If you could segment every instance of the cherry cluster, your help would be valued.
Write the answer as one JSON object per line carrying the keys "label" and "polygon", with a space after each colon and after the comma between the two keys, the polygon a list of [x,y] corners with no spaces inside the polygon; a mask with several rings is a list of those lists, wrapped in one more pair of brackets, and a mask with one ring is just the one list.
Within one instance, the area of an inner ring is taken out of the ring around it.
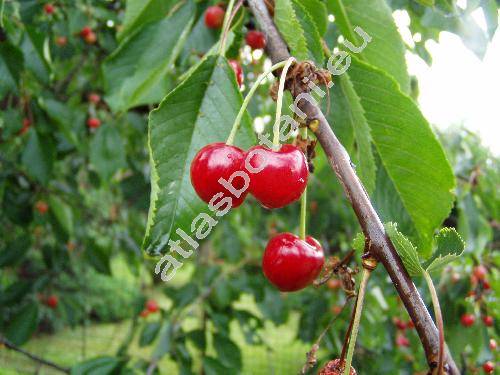
{"label": "cherry cluster", "polygon": [[160,308],[158,304],[155,300],[151,299],[145,302],[144,308],[140,313],[139,315],[144,318],[153,313],[159,312]]}
{"label": "cherry cluster", "polygon": [[[211,205],[222,206],[224,201],[232,207],[239,207],[250,193],[262,206],[268,209],[282,208],[298,200],[306,189],[309,173],[306,157],[298,147],[288,144],[282,145],[279,150],[273,150],[260,145],[252,147],[246,152],[240,148],[222,143],[212,143],[202,148],[192,160],[190,173],[192,185],[200,198]],[[276,235],[269,241],[264,253],[262,265],[264,273],[268,280],[282,291],[297,291],[309,285],[319,275],[324,263],[324,254],[320,242],[309,236],[303,239],[291,233],[282,233]],[[245,170],[252,172],[248,181],[241,177]]]}

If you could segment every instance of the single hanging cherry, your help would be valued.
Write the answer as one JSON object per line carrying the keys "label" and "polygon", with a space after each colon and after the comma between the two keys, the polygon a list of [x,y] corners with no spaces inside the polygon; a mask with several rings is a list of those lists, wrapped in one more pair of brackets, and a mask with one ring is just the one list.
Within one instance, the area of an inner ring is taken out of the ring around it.
{"label": "single hanging cherry", "polygon": [[265,207],[269,209],[281,208],[299,199],[306,187],[309,173],[306,158],[302,151],[294,145],[285,144],[277,151],[271,150],[263,146],[254,146],[246,154],[253,153],[248,163],[258,172],[254,173],[250,173],[250,193]]}
{"label": "single hanging cherry", "polygon": [[244,77],[243,70],[240,64],[237,60],[230,60],[228,61],[234,72],[236,76],[238,85],[241,87],[242,83],[243,83]]}
{"label": "single hanging cherry", "polygon": [[265,48],[266,44],[266,42],[265,35],[260,31],[255,30],[252,30],[248,31],[245,38],[246,40],[247,45],[249,46],[253,49],[261,49]]}
{"label": "single hanging cherry", "polygon": [[[237,207],[242,204],[248,192],[248,188],[243,191],[245,184],[244,180],[240,175],[244,167],[245,154],[243,150],[237,147],[223,143],[213,143],[204,147],[197,153],[192,162],[190,171],[191,181],[194,188],[199,197],[208,204],[216,194],[221,193],[223,197],[230,197],[232,200],[232,208]],[[220,177],[229,182],[234,191],[230,191],[219,182]],[[236,172],[240,172],[240,174],[230,177]],[[242,191],[241,195],[237,197],[237,194]]]}
{"label": "single hanging cherry", "polygon": [[213,29],[217,29],[222,27],[224,20],[225,14],[225,10],[218,6],[209,6],[206,11],[204,18],[205,24],[208,28]]}
{"label": "single hanging cherry", "polygon": [[281,233],[274,237],[269,241],[264,253],[262,264],[264,273],[267,279],[280,290],[284,292],[296,291],[302,289],[311,284],[321,271],[324,263],[324,255],[323,250],[319,242],[309,235],[304,240],[293,234],[289,233]]}

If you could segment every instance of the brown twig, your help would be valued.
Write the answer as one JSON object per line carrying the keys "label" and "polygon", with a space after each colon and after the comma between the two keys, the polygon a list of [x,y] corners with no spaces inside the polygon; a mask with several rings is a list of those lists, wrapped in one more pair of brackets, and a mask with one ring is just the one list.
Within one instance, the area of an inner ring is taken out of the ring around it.
{"label": "brown twig", "polygon": [[22,354],[26,356],[39,364],[51,367],[61,372],[68,373],[70,372],[70,369],[61,366],[55,363],[40,357],[25,350],[15,345],[5,338],[0,336],[0,342],[4,345],[9,349],[13,350]]}
{"label": "brown twig", "polygon": [[333,317],[325,328],[318,337],[314,344],[312,345],[311,350],[306,354],[307,360],[302,369],[300,373],[301,375],[305,374],[308,370],[316,365],[317,361],[316,354],[319,349],[320,344],[326,334],[329,330],[333,324],[340,316],[348,304],[351,300],[353,296],[348,296],[344,304],[339,312]]}
{"label": "brown twig", "polygon": [[[324,151],[332,168],[340,181],[358,219],[366,238],[370,239],[372,253],[387,271],[417,330],[425,352],[428,364],[436,363],[439,350],[439,338],[438,331],[419,293],[405,268],[392,243],[386,234],[383,225],[370,200],[361,182],[354,171],[348,154],[333,132],[329,124],[318,106],[303,99],[298,105],[307,116],[307,118],[316,122],[317,126],[314,132]],[[278,31],[269,13],[263,0],[249,0],[250,7],[262,31],[266,34],[267,46],[266,50],[274,63],[288,59],[290,55],[288,48]],[[450,374],[456,375],[460,373],[454,361],[447,350],[446,360]]]}

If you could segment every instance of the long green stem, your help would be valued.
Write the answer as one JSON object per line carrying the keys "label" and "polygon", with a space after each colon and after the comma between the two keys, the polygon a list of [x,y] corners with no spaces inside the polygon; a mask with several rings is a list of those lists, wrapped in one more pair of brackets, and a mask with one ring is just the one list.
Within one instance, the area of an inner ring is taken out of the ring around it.
{"label": "long green stem", "polygon": [[287,59],[284,67],[281,74],[280,79],[277,100],[277,104],[275,122],[273,128],[273,148],[275,151],[279,149],[280,120],[281,119],[282,105],[283,100],[285,83],[288,70],[295,60],[292,56],[291,58]]}
{"label": "long green stem", "polygon": [[236,118],[229,136],[225,144],[232,145],[234,142],[235,136],[239,128],[241,121],[250,101],[257,89],[260,84],[269,74],[278,69],[284,67],[287,61],[283,61],[274,65],[269,69],[260,75],[255,82],[249,91],[243,102],[239,112]]}
{"label": "long green stem", "polygon": [[344,371],[344,375],[350,375],[350,372],[352,361],[356,340],[359,328],[359,325],[362,311],[365,292],[367,283],[371,273],[371,271],[363,267],[362,275],[355,308],[355,313],[348,350],[346,358]]}
{"label": "long green stem", "polygon": [[235,0],[230,0],[226,10],[222,29],[220,45],[219,50],[219,54],[222,54],[221,55],[225,53],[226,35],[227,35],[230,24],[232,10],[234,6]]}
{"label": "long green stem", "polygon": [[428,286],[431,296],[435,317],[439,333],[439,348],[438,359],[437,374],[442,375],[444,372],[443,368],[444,362],[444,325],[439,301],[436,290],[431,277],[427,271],[424,271],[423,274]]}

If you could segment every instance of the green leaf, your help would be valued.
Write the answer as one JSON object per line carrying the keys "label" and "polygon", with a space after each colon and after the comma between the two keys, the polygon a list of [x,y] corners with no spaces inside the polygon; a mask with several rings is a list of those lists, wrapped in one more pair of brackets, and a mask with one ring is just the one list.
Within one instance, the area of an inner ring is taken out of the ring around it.
{"label": "green leaf", "polygon": [[50,209],[58,223],[68,236],[72,236],[74,232],[73,213],[71,208],[68,204],[58,197],[54,195],[50,195],[49,200],[49,205]]}
{"label": "green leaf", "polygon": [[365,249],[365,237],[363,233],[362,232],[358,232],[355,236],[352,242],[352,245],[353,249],[360,253],[363,253]]}
{"label": "green leaf", "polygon": [[25,65],[28,70],[32,71],[37,79],[41,82],[47,84],[49,81],[49,67],[43,56],[43,44],[48,35],[44,32],[41,32],[34,27],[27,27],[22,39],[21,48],[23,52]]}
{"label": "green leaf", "polygon": [[381,161],[380,168],[384,168],[395,189],[402,206],[411,220],[411,225],[418,235],[419,247],[424,254],[429,252],[433,233],[448,215],[451,209],[454,197],[453,192],[455,181],[452,170],[441,145],[427,122],[412,99],[405,95],[400,91],[396,82],[383,72],[358,60],[353,56],[349,72],[349,76],[360,101],[370,128],[374,144]]}
{"label": "green leaf", "polygon": [[490,41],[493,37],[498,27],[498,7],[495,0],[482,0],[481,5],[486,21],[487,25],[487,29]]}
{"label": "green leaf", "polygon": [[374,190],[376,177],[376,168],[373,154],[371,132],[358,96],[355,91],[347,73],[338,76],[338,80],[332,89],[330,99],[331,109],[328,116],[329,122],[335,132],[338,126],[351,133],[354,141],[352,145],[344,145],[350,152],[353,156],[355,161],[357,174],[363,183],[367,191],[370,193]]}
{"label": "green leaf", "polygon": [[0,252],[0,267],[10,266],[18,263],[23,259],[30,248],[31,244],[31,238],[25,235],[18,237],[14,240],[6,244],[4,248]]}
{"label": "green leaf", "polygon": [[114,373],[118,367],[122,364],[122,360],[118,358],[114,357],[100,357],[96,358],[90,359],[76,365],[71,368],[71,375],[104,375]]}
{"label": "green leaf", "polygon": [[464,45],[477,55],[476,56],[482,59],[486,52],[488,44],[488,39],[483,30],[477,23],[469,12],[461,12],[456,9],[442,11],[436,7],[434,8],[426,8],[424,15],[421,18],[421,23],[424,28],[428,30],[433,28],[440,31],[443,30],[452,32],[460,36]]}
{"label": "green leaf", "polygon": [[40,99],[39,101],[42,108],[46,111],[48,116],[52,119],[66,139],[66,140],[78,148],[80,145],[79,136],[83,134],[76,134],[75,123],[79,123],[78,114],[75,110],[70,109],[67,105],[50,98]]}
{"label": "green leaf", "polygon": [[296,15],[299,22],[302,28],[306,40],[309,59],[315,62],[319,66],[323,66],[324,59],[324,55],[321,41],[321,37],[318,31],[317,27],[313,18],[302,5],[302,2],[297,0],[292,0],[292,4]]}
{"label": "green leaf", "polygon": [[363,43],[363,39],[355,30],[356,27],[361,27],[372,39],[362,51],[358,55],[360,59],[392,75],[400,85],[401,89],[404,93],[410,93],[410,79],[407,72],[405,56],[405,46],[393,20],[392,13],[385,0],[328,0],[327,4],[329,11],[333,13],[335,17],[335,22],[343,36],[356,47],[360,47]]}
{"label": "green leaf", "polygon": [[118,169],[126,166],[124,145],[119,131],[115,126],[105,125],[99,128],[90,145],[90,161],[101,178],[103,183],[106,185]]}
{"label": "green leaf", "polygon": [[241,352],[239,348],[233,341],[226,337],[220,334],[214,334],[214,347],[217,353],[217,358],[222,364],[235,373],[240,373],[242,366],[242,357]]}
{"label": "green leaf", "polygon": [[25,343],[32,335],[35,332],[38,325],[38,306],[35,304],[25,305],[19,312],[17,312],[12,321],[10,321],[5,330],[5,335],[13,344],[17,345],[21,345]]}
{"label": "green leaf", "polygon": [[193,20],[194,12],[194,7],[192,3],[188,2],[168,18],[146,25],[137,32],[125,39],[113,53],[105,60],[102,68],[107,90],[106,99],[113,111],[124,111],[134,106],[159,102],[168,90],[166,75],[177,57],[186,39]]}
{"label": "green leaf", "polygon": [[152,356],[153,360],[158,360],[160,359],[171,350],[173,333],[172,332],[172,327],[168,321],[163,324],[159,334],[159,339]]}
{"label": "green leaf", "polygon": [[162,325],[158,322],[150,322],[152,323],[147,323],[143,328],[140,335],[139,340],[139,346],[142,347],[146,346],[151,344],[157,336],[160,330],[161,326]]}
{"label": "green leaf", "polygon": [[0,97],[3,97],[12,90],[14,93],[17,89],[20,75],[24,67],[24,60],[22,52],[8,41],[0,42],[0,77],[2,77],[2,83],[0,86]]}
{"label": "green leaf", "polygon": [[171,0],[127,0],[125,14],[122,27],[117,36],[119,41],[123,40],[126,36],[131,34],[148,23],[160,20],[165,17],[172,6],[175,2]]}
{"label": "green leaf", "polygon": [[393,223],[388,223],[384,225],[387,234],[393,243],[406,268],[408,272],[411,276],[418,276],[422,275],[423,270],[419,259],[417,249],[413,245],[410,240],[397,230],[397,224]]}
{"label": "green leaf", "polygon": [[427,6],[431,7],[435,5],[435,0],[415,0],[419,3],[425,6]]}
{"label": "green leaf", "polygon": [[112,252],[110,248],[97,243],[94,241],[89,241],[85,249],[85,258],[87,261],[97,272],[108,275],[112,275],[111,264],[111,258]]}
{"label": "green leaf", "polygon": [[328,28],[328,13],[326,5],[322,1],[318,0],[301,0],[300,3],[306,10],[311,17],[319,33],[320,37],[324,35]]}
{"label": "green leaf", "polygon": [[[197,152],[208,143],[226,140],[243,99],[236,83],[234,72],[225,59],[215,56],[210,56],[182,83],[166,97],[157,109],[151,112],[149,122],[149,140],[151,163],[151,201],[147,227],[143,248],[151,254],[160,254],[171,237],[179,227],[187,233],[191,233],[191,222],[201,212],[208,211],[207,205],[198,198],[190,182],[190,163]],[[248,130],[250,126],[246,117],[236,140],[245,148],[253,142]]]}
{"label": "green leaf", "polygon": [[307,60],[309,57],[307,42],[302,26],[297,17],[291,0],[276,0],[275,2],[274,19],[275,23],[290,49],[292,56],[299,60]]}
{"label": "green leaf", "polygon": [[28,173],[30,175],[36,179],[41,183],[45,185],[49,182],[52,172],[52,170],[55,159],[56,150],[51,139],[37,132],[36,129],[31,129],[28,141],[22,155],[22,162]]}
{"label": "green leaf", "polygon": [[203,369],[205,374],[208,375],[215,375],[226,374],[228,370],[224,365],[215,359],[211,357],[208,356],[203,358]]}
{"label": "green leaf", "polygon": [[435,235],[436,249],[431,258],[425,264],[426,271],[430,273],[439,271],[447,264],[458,259],[463,252],[465,247],[465,243],[454,228],[442,228],[436,236]]}

